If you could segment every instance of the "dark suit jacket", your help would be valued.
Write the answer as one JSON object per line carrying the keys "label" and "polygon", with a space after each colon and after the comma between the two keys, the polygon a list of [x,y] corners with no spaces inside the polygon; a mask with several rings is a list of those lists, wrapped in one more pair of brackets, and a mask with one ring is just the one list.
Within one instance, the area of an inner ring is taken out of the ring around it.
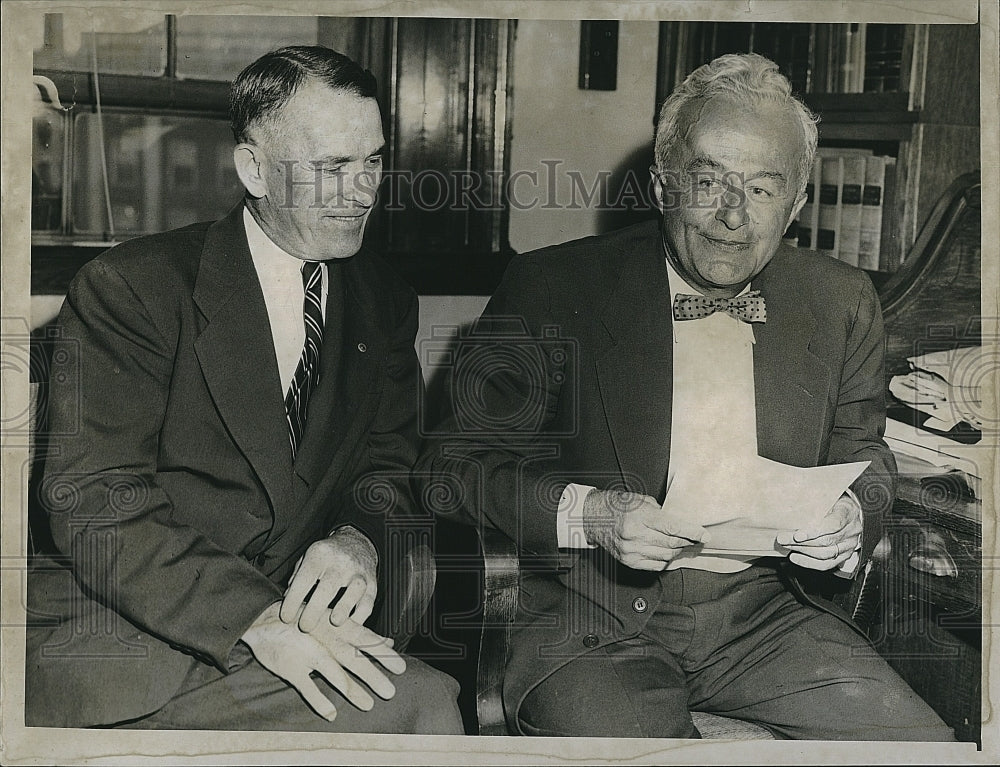
{"label": "dark suit jacket", "polygon": [[346,261],[332,263],[320,382],[312,396],[306,431],[293,465],[279,374],[263,296],[250,256],[239,206],[226,219],[125,242],[93,260],[75,278],[58,321],[61,337],[53,354],[69,356],[70,364],[58,367],[80,373],[51,379],[49,425],[54,435],[41,486],[58,557],[37,561],[30,575],[26,684],[26,723],[76,727],[129,720],[152,712],[173,696],[194,661],[226,668],[235,642],[267,605],[279,599],[296,561],[311,543],[346,523],[362,529],[379,549],[381,587],[388,567],[387,514],[404,514],[411,508],[408,473],[416,456],[416,415],[421,377],[413,345],[417,324],[417,298],[383,262],[365,251]]}
{"label": "dark suit jacket", "polygon": [[[637,635],[650,613],[632,608],[639,596],[656,605],[660,590],[658,574],[627,569],[603,551],[559,552],[554,515],[566,482],[625,488],[663,500],[670,452],[672,368],[670,296],[658,223],[649,222],[606,235],[572,242],[515,258],[472,334],[463,340],[453,368],[450,414],[423,452],[416,476],[454,482],[469,521],[498,528],[517,542],[523,569],[521,611],[505,679],[505,702],[512,725],[526,692],[564,663],[597,646]],[[868,460],[872,465],[853,486],[864,506],[863,556],[868,557],[880,537],[880,516],[892,499],[895,464],[884,441],[883,334],[879,304],[870,281],[862,272],[820,254],[782,247],[752,284],[767,300],[768,322],[755,326],[754,368],[759,454],[799,467]]]}

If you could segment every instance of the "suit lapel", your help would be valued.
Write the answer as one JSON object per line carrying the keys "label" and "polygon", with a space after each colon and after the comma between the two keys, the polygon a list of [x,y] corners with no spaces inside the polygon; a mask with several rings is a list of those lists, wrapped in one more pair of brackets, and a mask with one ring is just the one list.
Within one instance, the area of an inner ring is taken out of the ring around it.
{"label": "suit lapel", "polygon": [[801,298],[801,291],[796,289],[792,275],[796,269],[794,253],[783,246],[752,284],[752,288],[761,290],[767,306],[767,322],[755,325],[754,370],[759,455],[789,464],[803,466],[816,465],[820,456],[822,428],[829,392],[829,371],[825,363],[811,352],[809,346],[817,329],[815,316]]}
{"label": "suit lapel", "polygon": [[363,276],[362,253],[350,260],[329,265],[330,283],[327,307],[327,327],[331,332],[324,332],[320,383],[310,403],[306,431],[294,465],[295,473],[312,488],[316,488],[325,476],[336,477],[351,454],[345,447],[357,445],[371,409],[365,406],[376,392],[377,368],[385,352],[383,337],[374,320],[379,299]]}
{"label": "suit lapel", "polygon": [[628,487],[663,499],[667,474],[672,393],[672,334],[669,286],[657,229],[654,237],[642,242],[632,253],[622,253],[622,268],[602,318],[607,335],[604,346],[597,351],[597,374],[605,413],[620,468]]}
{"label": "suit lapel", "polygon": [[259,282],[251,258],[242,221],[242,206],[238,206],[231,214],[208,229],[194,292],[194,300],[207,321],[195,344],[195,351],[213,401],[225,425],[261,481],[276,513],[291,501],[291,461],[282,391],[267,312]]}

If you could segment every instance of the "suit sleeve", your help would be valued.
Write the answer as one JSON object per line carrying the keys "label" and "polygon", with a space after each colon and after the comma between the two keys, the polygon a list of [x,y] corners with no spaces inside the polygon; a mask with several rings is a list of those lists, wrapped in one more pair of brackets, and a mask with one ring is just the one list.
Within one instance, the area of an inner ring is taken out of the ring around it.
{"label": "suit sleeve", "polygon": [[73,282],[58,321],[63,335],[53,353],[67,355],[77,364],[78,377],[54,375],[50,383],[49,415],[53,449],[45,468],[44,489],[54,543],[70,563],[75,577],[83,590],[144,630],[225,670],[233,644],[266,606],[282,596],[277,587],[242,558],[217,546],[195,529],[174,520],[172,501],[156,481],[158,444],[173,368],[172,330],[156,326],[139,296],[114,266],[98,260],[85,267]]}
{"label": "suit sleeve", "polygon": [[883,518],[891,509],[895,491],[896,462],[884,439],[886,414],[884,369],[885,337],[880,305],[870,280],[865,276],[849,332],[829,452],[829,463],[843,463],[857,461],[871,461],[871,466],[851,485],[862,506],[864,528],[861,555],[862,562],[868,558],[881,538]]}
{"label": "suit sleeve", "polygon": [[560,499],[567,483],[539,467],[558,453],[558,441],[545,438],[566,379],[564,367],[571,354],[557,338],[545,337],[545,327],[558,328],[549,311],[546,278],[530,259],[519,256],[512,261],[501,284],[469,334],[459,340],[448,372],[445,415],[425,444],[415,475],[424,499],[439,515],[498,529],[515,542],[522,557],[528,555],[546,567],[559,567],[556,517]]}

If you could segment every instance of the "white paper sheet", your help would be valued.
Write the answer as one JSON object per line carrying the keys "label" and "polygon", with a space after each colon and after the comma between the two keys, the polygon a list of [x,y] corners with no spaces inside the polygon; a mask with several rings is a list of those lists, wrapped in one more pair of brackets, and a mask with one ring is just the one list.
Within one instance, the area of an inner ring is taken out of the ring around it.
{"label": "white paper sheet", "polygon": [[848,487],[870,465],[868,461],[807,468],[794,467],[757,456],[753,456],[713,467],[698,466],[697,470],[681,467],[674,475],[663,506],[673,514],[684,515],[689,510],[692,517],[709,531],[707,545],[694,547],[685,556],[713,554],[753,556],[783,555],[786,551],[774,543],[778,532],[791,531],[819,522]]}

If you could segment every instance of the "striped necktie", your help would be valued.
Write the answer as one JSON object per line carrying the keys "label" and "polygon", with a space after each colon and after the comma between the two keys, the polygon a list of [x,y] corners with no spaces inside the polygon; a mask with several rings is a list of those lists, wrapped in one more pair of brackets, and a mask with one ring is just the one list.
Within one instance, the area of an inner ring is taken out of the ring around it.
{"label": "striped necktie", "polygon": [[305,290],[303,308],[305,335],[304,347],[285,399],[285,406],[289,429],[289,436],[293,460],[304,432],[309,398],[319,379],[319,360],[323,337],[324,324],[322,308],[322,264],[318,262],[305,262],[302,267],[303,282]]}

